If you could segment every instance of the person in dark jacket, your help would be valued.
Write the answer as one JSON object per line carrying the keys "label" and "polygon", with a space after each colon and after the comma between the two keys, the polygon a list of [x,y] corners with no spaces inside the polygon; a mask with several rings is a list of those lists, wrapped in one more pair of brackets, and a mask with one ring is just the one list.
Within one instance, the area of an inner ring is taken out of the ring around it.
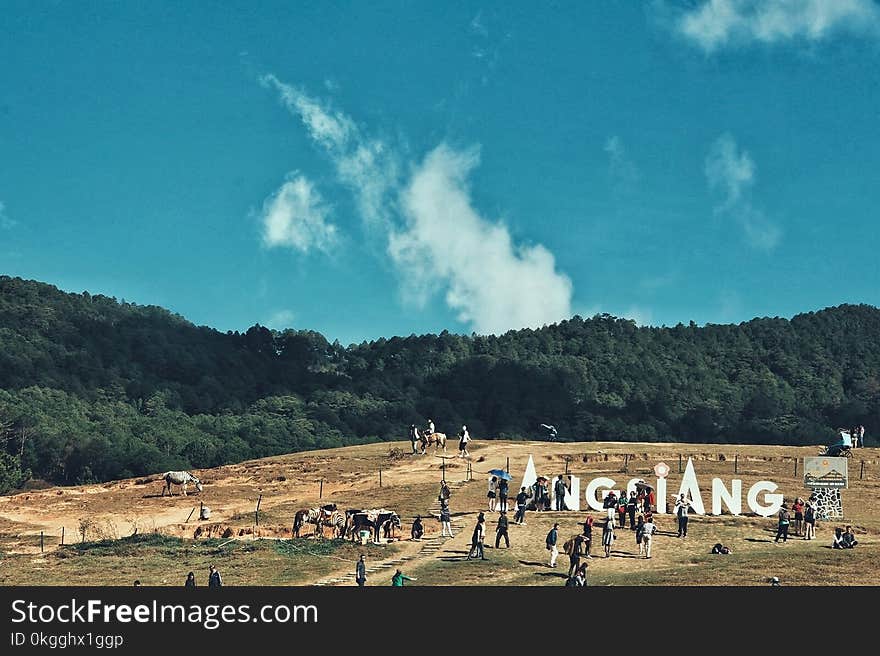
{"label": "person in dark jacket", "polygon": [[366,573],[365,558],[365,554],[361,554],[357,562],[356,567],[356,582],[359,587],[364,587],[366,584]]}
{"label": "person in dark jacket", "polygon": [[411,540],[420,540],[424,532],[424,530],[420,516],[421,515],[417,515],[413,523],[411,531]]}
{"label": "person in dark jacket", "polygon": [[222,587],[222,579],[220,573],[213,564],[209,566],[209,574],[208,587]]}
{"label": "person in dark jacket", "polygon": [[515,523],[522,525],[525,525],[525,515],[529,496],[525,487],[522,487],[520,492],[516,497],[516,504],[517,510],[514,519]]}
{"label": "person in dark jacket", "polygon": [[550,552],[549,566],[555,568],[558,555],[557,540],[558,542],[558,523],[554,523],[553,528],[548,533],[546,537],[546,547]]}
{"label": "person in dark jacket", "polygon": [[555,504],[555,509],[558,511],[566,510],[565,501],[565,495],[567,491],[567,487],[563,478],[563,474],[559,474],[554,486]]}
{"label": "person in dark jacket", "polygon": [[509,484],[506,479],[502,478],[498,484],[498,511],[505,512],[508,510],[507,506],[508,498]]}
{"label": "person in dark jacket", "polygon": [[781,536],[784,544],[787,540],[788,532],[790,521],[790,515],[786,504],[783,503],[778,515],[778,523],[777,534],[774,542],[778,543]]}
{"label": "person in dark jacket", "polygon": [[495,545],[495,549],[499,548],[501,538],[503,537],[507,548],[511,547],[508,534],[508,528],[509,524],[506,512],[502,510],[500,513],[497,523]]}
{"label": "person in dark jacket", "polygon": [[629,518],[631,530],[636,531],[636,513],[638,506],[638,499],[635,491],[632,491],[627,502],[627,511]]}
{"label": "person in dark jacket", "polygon": [[196,583],[195,579],[194,572],[190,571],[187,576],[185,583],[185,587],[196,587]]}

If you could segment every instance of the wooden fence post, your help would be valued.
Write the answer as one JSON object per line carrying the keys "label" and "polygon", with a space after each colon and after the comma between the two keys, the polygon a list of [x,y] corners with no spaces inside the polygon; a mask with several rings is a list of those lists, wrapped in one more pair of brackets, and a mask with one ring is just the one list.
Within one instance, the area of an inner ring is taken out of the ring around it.
{"label": "wooden fence post", "polygon": [[679,454],[679,460],[678,469],[678,473],[682,473],[682,456],[683,455]]}
{"label": "wooden fence post", "polygon": [[629,455],[625,453],[623,472],[626,473],[628,472],[628,463]]}
{"label": "wooden fence post", "polygon": [[379,486],[381,489],[382,485],[382,470],[383,469],[379,468]]}
{"label": "wooden fence post", "polygon": [[734,472],[735,474],[738,473],[738,454],[736,454],[735,457],[734,468]]}
{"label": "wooden fence post", "polygon": [[865,460],[862,460],[860,466],[860,470],[859,479],[862,480],[864,471]]}
{"label": "wooden fence post", "polygon": [[44,533],[41,529],[40,539],[40,543],[41,553],[43,553],[44,549]]}
{"label": "wooden fence post", "polygon": [[323,498],[322,497],[323,491],[323,486],[324,478],[320,479],[319,495],[319,499]]}
{"label": "wooden fence post", "polygon": [[187,524],[190,519],[196,508],[195,505],[189,514],[188,518],[185,521]]}
{"label": "wooden fence post", "polygon": [[796,479],[798,472],[798,458],[795,458],[794,461],[794,476]]}
{"label": "wooden fence post", "polygon": [[509,457],[507,457],[506,462],[506,464],[505,471],[509,473]]}
{"label": "wooden fence post", "polygon": [[61,543],[62,547],[64,545],[65,533],[65,528],[63,527],[62,526]]}
{"label": "wooden fence post", "polygon": [[260,494],[256,505],[255,514],[255,525],[258,525],[259,521],[259,510],[261,502],[262,496],[262,494]]}
{"label": "wooden fence post", "polygon": [[568,457],[566,457],[565,464],[565,475],[568,475],[569,471],[569,466],[570,458]]}

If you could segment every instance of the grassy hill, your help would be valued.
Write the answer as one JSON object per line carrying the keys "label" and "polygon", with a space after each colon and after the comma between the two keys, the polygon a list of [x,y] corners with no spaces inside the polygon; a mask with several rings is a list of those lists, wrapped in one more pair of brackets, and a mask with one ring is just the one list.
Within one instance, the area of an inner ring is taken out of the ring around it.
{"label": "grassy hill", "polygon": [[[559,522],[561,542],[578,531],[588,512],[528,512],[525,526],[510,526],[511,549],[486,549],[488,561],[465,560],[477,512],[486,508],[486,471],[509,464],[514,486],[519,484],[530,454],[539,473],[551,477],[568,470],[581,478],[582,491],[590,479],[605,475],[623,487],[630,478],[652,479],[653,466],[662,460],[671,467],[668,493],[676,494],[681,478],[677,463],[692,457],[705,504],[709,507],[712,477],[742,479],[744,494],[758,480],[775,481],[788,502],[809,492],[803,486],[802,458],[817,453],[814,447],[691,444],[548,443],[498,440],[473,443],[470,478],[464,460],[449,460],[445,476],[452,485],[453,539],[441,538],[435,516],[441,460],[432,455],[410,457],[405,443],[375,444],[272,457],[196,472],[205,484],[201,495],[162,497],[159,475],[87,486],[49,488],[0,498],[0,585],[129,585],[136,577],[147,585],[180,585],[191,569],[204,586],[209,562],[221,569],[226,585],[353,585],[350,576],[358,553],[367,553],[370,585],[386,585],[397,566],[424,585],[562,585],[568,559],[561,554],[558,569],[548,568],[544,539],[553,522]],[[816,540],[807,541],[793,535],[786,545],[773,543],[777,520],[753,515],[692,517],[687,539],[676,538],[674,515],[660,515],[652,559],[639,558],[632,532],[620,529],[610,558],[602,558],[600,545],[593,546],[588,578],[592,585],[764,585],[775,575],[786,585],[876,585],[872,566],[880,555],[880,519],[872,510],[880,489],[880,448],[855,450],[849,488],[842,491],[846,519],[818,523]],[[386,507],[397,511],[403,519],[403,539],[366,547],[328,538],[290,538],[294,511],[330,501],[342,508]],[[834,525],[852,524],[860,544],[853,550],[830,549]],[[409,529],[415,516],[422,515],[427,532],[421,543],[409,540]],[[709,555],[716,541],[730,546],[731,556]],[[494,546],[495,515],[488,513],[487,545]],[[211,520],[199,522],[197,509],[202,502],[211,509]],[[259,523],[254,516],[256,501],[261,497]],[[590,512],[599,525],[604,513]],[[62,526],[65,530],[65,546],[60,546]],[[42,530],[45,551],[39,551]]]}

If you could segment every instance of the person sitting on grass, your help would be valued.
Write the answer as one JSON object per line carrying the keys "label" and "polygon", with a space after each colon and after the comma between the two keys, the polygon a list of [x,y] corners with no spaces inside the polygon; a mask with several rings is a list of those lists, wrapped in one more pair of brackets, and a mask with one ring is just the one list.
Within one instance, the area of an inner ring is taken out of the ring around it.
{"label": "person sitting on grass", "polygon": [[413,523],[411,531],[411,536],[412,540],[416,541],[420,540],[424,532],[423,526],[421,520],[420,515],[417,515]]}
{"label": "person sitting on grass", "polygon": [[858,544],[851,526],[846,526],[846,530],[844,532],[842,536],[843,548],[854,548]]}
{"label": "person sitting on grass", "polygon": [[713,547],[711,551],[712,554],[718,554],[727,555],[732,553],[732,550],[728,547],[725,546],[720,543],[716,543]]}
{"label": "person sitting on grass", "polygon": [[840,527],[836,527],[833,538],[832,547],[834,549],[841,549],[845,548],[843,540],[843,529]]}

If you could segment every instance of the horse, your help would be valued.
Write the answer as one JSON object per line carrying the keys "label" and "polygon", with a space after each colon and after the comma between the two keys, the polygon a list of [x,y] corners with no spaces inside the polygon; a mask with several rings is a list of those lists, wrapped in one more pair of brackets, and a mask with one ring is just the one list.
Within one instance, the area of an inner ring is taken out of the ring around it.
{"label": "horse", "polygon": [[352,539],[356,541],[359,531],[363,528],[369,528],[374,537],[374,542],[379,542],[380,538],[380,530],[384,528],[386,537],[391,537],[392,527],[399,529],[402,527],[400,516],[396,512],[385,509],[374,509],[368,511],[358,512],[352,515],[352,522],[351,531]]}
{"label": "horse", "polygon": [[300,537],[300,531],[305,523],[310,523],[315,525],[314,536],[318,535],[319,530],[323,533],[322,525],[337,508],[336,503],[308,509],[303,509],[296,512],[293,525],[293,536],[297,538]]}
{"label": "horse", "polygon": [[447,438],[446,434],[437,432],[432,433],[422,432],[421,435],[421,454],[425,456],[427,447],[433,444],[436,452],[439,447],[442,447],[444,454],[446,453],[446,444]]}
{"label": "horse", "polygon": [[187,496],[187,484],[194,483],[199,493],[204,489],[199,479],[186,471],[171,471],[165,473],[162,477],[166,483],[161,496],[164,496],[166,491],[173,497],[171,485],[177,485],[182,486],[182,492],[183,496]]}

